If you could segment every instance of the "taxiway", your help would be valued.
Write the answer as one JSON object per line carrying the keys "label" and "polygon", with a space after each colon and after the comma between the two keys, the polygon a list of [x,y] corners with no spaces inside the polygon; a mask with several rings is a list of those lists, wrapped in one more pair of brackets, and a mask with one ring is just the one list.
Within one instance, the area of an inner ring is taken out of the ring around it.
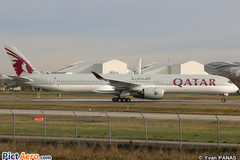
{"label": "taxiway", "polygon": [[56,99],[38,98],[40,99],[34,98],[0,98],[0,101],[36,101],[43,102],[41,101],[48,102],[80,102],[99,103],[121,103],[156,103],[165,104],[163,103],[172,104],[208,104],[227,105],[240,105],[240,100],[227,100],[226,102],[222,102],[221,99],[217,100],[132,100],[132,102],[112,102],[112,100],[110,99]]}
{"label": "taxiway", "polygon": [[[0,115],[5,116],[3,115],[9,116],[13,115],[13,114],[17,116],[41,116],[43,115],[49,117],[74,117],[76,116],[80,118],[108,118],[107,115],[112,119],[143,119],[142,115],[138,112],[112,112],[106,111],[106,113],[103,111],[84,111],[74,110],[76,111],[70,110],[50,110],[18,109],[0,109]],[[215,114],[211,115],[188,114],[179,114],[181,120],[186,121],[217,121]],[[163,120],[179,120],[179,119],[177,114],[167,113],[142,113],[144,117],[144,118],[148,119]],[[221,121],[236,122],[240,122],[240,116],[224,115],[218,115],[219,120]]]}

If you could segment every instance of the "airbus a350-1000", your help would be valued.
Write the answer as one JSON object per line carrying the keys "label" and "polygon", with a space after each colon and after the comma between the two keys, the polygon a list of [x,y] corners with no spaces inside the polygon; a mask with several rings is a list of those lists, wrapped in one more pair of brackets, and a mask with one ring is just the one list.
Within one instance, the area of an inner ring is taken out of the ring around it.
{"label": "airbus a350-1000", "polygon": [[238,92],[238,87],[228,79],[224,77],[213,75],[198,75],[162,74],[153,74],[149,75],[145,74],[100,74],[93,72],[90,74],[42,74],[13,46],[5,46],[5,50],[9,56],[16,74],[17,75],[6,75],[15,81],[29,85],[55,91],[66,92],[84,93],[91,92],[103,94],[111,94],[117,96],[112,99],[113,102],[129,102],[132,100],[126,96],[131,96],[138,98],[157,100],[162,99],[165,93],[185,93],[208,94],[223,94],[222,102],[226,101],[225,97],[230,93]]}

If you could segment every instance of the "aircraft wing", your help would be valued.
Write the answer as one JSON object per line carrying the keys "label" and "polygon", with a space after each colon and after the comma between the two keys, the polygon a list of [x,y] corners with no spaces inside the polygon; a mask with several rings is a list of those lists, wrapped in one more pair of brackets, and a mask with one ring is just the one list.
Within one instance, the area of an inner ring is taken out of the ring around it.
{"label": "aircraft wing", "polygon": [[141,84],[133,83],[126,82],[124,81],[109,79],[107,79],[101,76],[97,73],[92,71],[92,72],[97,79],[107,81],[105,82],[109,82],[109,86],[110,85],[115,87],[115,90],[132,90],[139,91],[137,90],[141,91],[140,86],[142,86]]}
{"label": "aircraft wing", "polygon": [[29,82],[34,80],[31,79],[22,77],[11,75],[6,75],[11,78],[15,81],[20,82]]}

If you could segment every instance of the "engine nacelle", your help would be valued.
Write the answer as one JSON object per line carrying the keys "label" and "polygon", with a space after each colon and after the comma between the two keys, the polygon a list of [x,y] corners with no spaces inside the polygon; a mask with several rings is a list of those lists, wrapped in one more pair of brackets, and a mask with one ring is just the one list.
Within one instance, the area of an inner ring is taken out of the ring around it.
{"label": "engine nacelle", "polygon": [[136,95],[132,97],[138,98],[149,99],[158,100],[163,98],[164,94],[164,90],[162,88],[158,87],[151,87],[147,88],[144,88],[142,91],[141,95]]}

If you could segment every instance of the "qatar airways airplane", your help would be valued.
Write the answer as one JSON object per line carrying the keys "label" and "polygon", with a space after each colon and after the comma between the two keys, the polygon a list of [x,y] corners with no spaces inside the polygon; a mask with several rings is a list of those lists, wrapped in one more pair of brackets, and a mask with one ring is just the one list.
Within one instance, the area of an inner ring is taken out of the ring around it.
{"label": "qatar airways airplane", "polygon": [[169,74],[153,74],[149,75],[145,74],[105,74],[99,75],[98,73],[92,72],[94,74],[41,74],[14,46],[5,46],[5,50],[9,56],[16,74],[17,75],[6,75],[15,81],[29,85],[55,91],[65,92],[86,93],[91,92],[103,94],[111,94],[117,96],[112,99],[113,102],[130,102],[131,98],[125,98],[128,96],[132,96],[136,98],[158,100],[162,99],[165,93],[185,93],[208,94],[223,94],[222,102],[226,101],[225,97],[230,93],[236,92],[240,89],[228,79],[224,77],[213,75],[191,75]]}

